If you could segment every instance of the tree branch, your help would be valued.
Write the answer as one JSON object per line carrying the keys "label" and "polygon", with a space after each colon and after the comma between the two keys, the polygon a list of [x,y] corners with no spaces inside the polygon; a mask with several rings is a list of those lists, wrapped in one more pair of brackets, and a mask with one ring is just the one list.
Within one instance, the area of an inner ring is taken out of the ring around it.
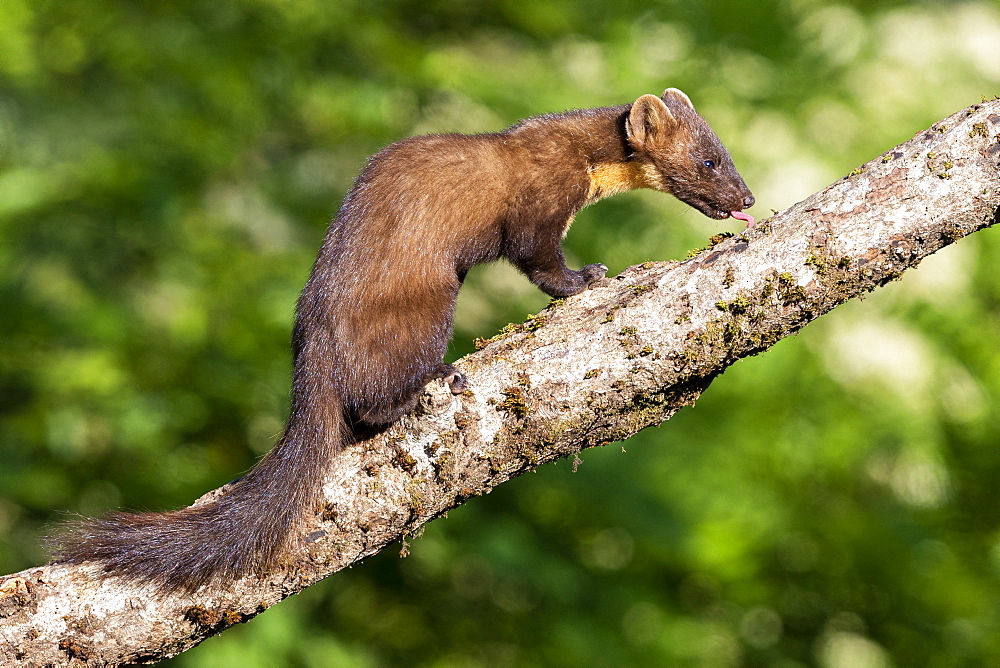
{"label": "tree branch", "polygon": [[193,595],[158,596],[83,566],[45,565],[0,578],[0,663],[44,664],[150,662],[179,653],[231,625],[249,619],[285,597],[418,531],[424,523],[520,474],[590,446],[623,439],[693,403],[711,381],[737,359],[760,352],[840,304],[895,279],[927,255],[975,231],[1000,222],[1000,100],[963,109],[797,205],[683,262],[645,263],[579,296],[557,301],[525,323],[510,328],[458,364],[469,376],[471,390],[455,398],[440,384],[427,389],[420,408],[383,435],[344,450],[333,463],[325,488],[327,503],[305,527],[299,547],[282,569],[263,581],[248,578],[223,589],[204,588]]}

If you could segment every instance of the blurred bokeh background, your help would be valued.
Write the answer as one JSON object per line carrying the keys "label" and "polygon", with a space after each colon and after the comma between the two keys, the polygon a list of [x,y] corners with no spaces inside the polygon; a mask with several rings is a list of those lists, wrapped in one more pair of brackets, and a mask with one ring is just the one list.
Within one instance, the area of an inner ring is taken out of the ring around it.
{"label": "blurred bokeh background", "polygon": [[[281,430],[287,404],[292,310],[329,219],[367,156],[390,141],[416,133],[495,130],[540,112],[622,103],[673,85],[686,91],[725,142],[757,197],[756,217],[783,209],[961,107],[1000,93],[1000,9],[996,2],[602,1],[305,0],[228,2],[3,0],[0,4],[0,573],[44,562],[40,538],[65,510],[91,515],[109,508],[158,509],[182,506],[248,468]],[[863,302],[848,304],[762,356],[740,362],[715,382],[698,405],[624,443],[584,452],[577,473],[563,461],[516,480],[430,524],[403,560],[393,548],[175,659],[176,666],[342,666],[761,665],[794,666],[984,665],[1000,663],[1000,271],[1000,230],[987,230],[958,243]],[[582,212],[566,242],[571,263],[605,262],[614,274],[632,263],[681,257],[715,232],[738,227],[710,220],[658,193],[620,195]],[[459,306],[453,355],[546,304],[546,298],[510,268],[498,265],[472,272]]]}

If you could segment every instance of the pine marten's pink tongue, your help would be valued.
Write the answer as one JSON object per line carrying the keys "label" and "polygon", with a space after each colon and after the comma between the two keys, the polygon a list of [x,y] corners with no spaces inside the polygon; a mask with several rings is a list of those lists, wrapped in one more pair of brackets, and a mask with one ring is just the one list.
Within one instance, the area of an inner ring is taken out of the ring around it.
{"label": "pine marten's pink tongue", "polygon": [[740,211],[731,211],[730,214],[731,217],[737,219],[742,220],[747,222],[747,228],[752,227],[755,223],[754,218],[748,214]]}

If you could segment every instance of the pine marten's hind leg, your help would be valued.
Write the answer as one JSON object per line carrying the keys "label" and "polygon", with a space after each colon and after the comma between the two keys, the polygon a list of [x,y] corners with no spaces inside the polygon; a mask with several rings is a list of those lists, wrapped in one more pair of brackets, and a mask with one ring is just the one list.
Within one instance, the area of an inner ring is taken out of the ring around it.
{"label": "pine marten's hind leg", "polygon": [[452,394],[461,394],[468,386],[467,377],[451,364],[442,362],[421,376],[419,383],[409,392],[397,401],[391,403],[383,402],[370,406],[357,412],[356,422],[376,428],[383,428],[393,423],[414,409],[417,405],[426,385],[434,380],[441,379],[448,384]]}
{"label": "pine marten's hind leg", "polygon": [[454,365],[443,362],[432,370],[425,374],[424,379],[423,386],[436,379],[443,379],[449,386],[452,394],[461,394],[468,386],[468,382],[467,377],[458,370]]}

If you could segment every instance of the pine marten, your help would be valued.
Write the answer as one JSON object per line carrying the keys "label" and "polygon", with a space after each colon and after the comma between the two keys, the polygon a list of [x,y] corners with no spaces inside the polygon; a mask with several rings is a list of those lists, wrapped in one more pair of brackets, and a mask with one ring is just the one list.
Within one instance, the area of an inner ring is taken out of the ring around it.
{"label": "pine marten", "polygon": [[755,202],[726,149],[683,92],[670,88],[662,96],[644,95],[631,104],[545,115],[524,120],[501,132],[472,135],[448,134],[407,138],[376,153],[363,169],[332,222],[297,305],[292,344],[294,356],[291,409],[284,434],[270,453],[216,501],[171,512],[132,514],[118,512],[77,524],[55,539],[57,557],[65,563],[97,562],[105,571],[167,591],[193,591],[204,584],[271,572],[293,543],[301,519],[317,508],[329,462],[343,446],[389,425],[414,408],[426,383],[443,378],[457,394],[468,384],[457,368],[442,361],[451,335],[453,309],[460,286],[470,267],[505,257],[548,295],[559,298],[577,294],[605,276],[606,266],[594,263],[574,271],[565,265],[561,243],[577,211],[609,195],[642,187],[668,192],[713,219],[733,216],[753,222],[742,210]]}

